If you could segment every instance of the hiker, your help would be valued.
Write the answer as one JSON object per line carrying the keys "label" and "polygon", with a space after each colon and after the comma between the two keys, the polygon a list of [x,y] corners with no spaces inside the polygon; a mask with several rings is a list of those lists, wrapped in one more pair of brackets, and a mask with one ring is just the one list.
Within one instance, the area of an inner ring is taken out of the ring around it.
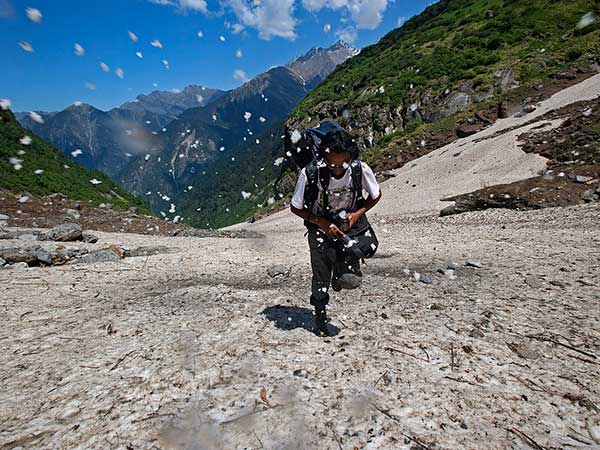
{"label": "hiker", "polygon": [[[303,160],[313,157],[300,172],[291,204],[292,212],[303,219],[307,230],[312,270],[312,281],[310,302],[315,308],[315,332],[319,335],[328,335],[326,307],[329,301],[330,284],[334,291],[358,288],[361,282],[360,259],[371,257],[377,249],[378,243],[373,230],[367,220],[365,213],[378,203],[381,197],[380,188],[370,167],[358,159],[358,147],[350,134],[335,122],[327,121],[299,136],[296,131],[296,141],[291,143],[292,153],[303,153],[309,148],[313,153]],[[368,195],[363,199],[363,189]]]}

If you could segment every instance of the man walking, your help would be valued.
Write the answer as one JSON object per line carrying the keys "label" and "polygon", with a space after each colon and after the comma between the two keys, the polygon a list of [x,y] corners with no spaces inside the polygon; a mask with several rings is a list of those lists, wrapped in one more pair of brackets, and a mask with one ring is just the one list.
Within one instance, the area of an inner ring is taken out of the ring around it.
{"label": "man walking", "polygon": [[[319,144],[322,153],[308,164],[300,173],[293,196],[291,209],[293,213],[302,218],[308,230],[308,239],[313,277],[310,302],[315,308],[315,332],[320,335],[328,335],[326,307],[329,301],[329,293],[330,283],[334,291],[345,289],[355,289],[360,285],[362,276],[359,258],[355,252],[348,250],[352,245],[359,242],[347,236],[375,236],[364,214],[378,203],[381,197],[380,188],[370,167],[358,159],[358,149],[352,137],[338,125],[334,123],[337,129],[324,135]],[[371,244],[373,254],[376,249],[376,244]],[[363,189],[368,195],[363,198]]]}

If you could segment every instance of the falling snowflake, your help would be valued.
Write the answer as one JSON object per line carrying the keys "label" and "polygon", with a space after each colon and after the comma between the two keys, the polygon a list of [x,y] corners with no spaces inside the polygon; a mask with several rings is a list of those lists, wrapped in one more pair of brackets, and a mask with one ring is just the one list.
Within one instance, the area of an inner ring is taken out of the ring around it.
{"label": "falling snowflake", "polygon": [[80,44],[76,43],[74,45],[74,51],[76,55],[76,56],[81,57],[85,55],[85,50]]}
{"label": "falling snowflake", "polygon": [[110,69],[108,65],[103,62],[101,62],[100,65],[101,69],[105,72],[107,73],[110,72]]}
{"label": "falling snowflake", "polygon": [[301,140],[302,136],[300,132],[296,129],[297,130],[294,130],[291,136],[291,140],[293,144],[296,144]]}
{"label": "falling snowflake", "polygon": [[204,37],[204,33],[202,31],[198,31],[197,34],[198,38],[202,38]]}
{"label": "falling snowflake", "polygon": [[225,38],[222,34],[219,38],[221,42],[225,42],[226,39]]}
{"label": "falling snowflake", "polygon": [[270,197],[269,199],[268,197],[267,203],[269,204],[273,204],[275,201],[276,200],[272,197]]}
{"label": "falling snowflake", "polygon": [[33,172],[38,175],[44,173],[44,170],[42,169],[38,169]]}
{"label": "falling snowflake", "polygon": [[24,51],[28,52],[32,52],[34,51],[32,46],[26,41],[21,41],[20,40],[19,45]]}
{"label": "falling snowflake", "polygon": [[144,158],[146,162],[147,161],[149,160],[151,155],[150,154],[146,154]]}
{"label": "falling snowflake", "polygon": [[18,141],[23,145],[30,145],[32,141],[32,139],[30,136],[27,135],[23,137]]}
{"label": "falling snowflake", "polygon": [[98,185],[102,183],[102,181],[98,180],[95,178],[91,180],[90,179],[90,183],[94,185]]}
{"label": "falling snowflake", "polygon": [[38,9],[30,7],[26,9],[26,14],[28,19],[35,23],[40,24],[42,20],[42,14],[40,10]]}
{"label": "falling snowflake", "polygon": [[331,25],[328,23],[324,25],[323,30],[326,34],[327,33],[331,30]]}
{"label": "falling snowflake", "polygon": [[82,105],[82,102],[80,101],[75,101],[73,104],[73,105],[78,107]]}
{"label": "falling snowflake", "polygon": [[265,123],[266,121],[266,119],[265,118],[261,116],[259,119],[259,120],[261,123]]}
{"label": "falling snowflake", "polygon": [[76,157],[82,154],[83,153],[80,149],[76,149],[70,153],[74,157]]}
{"label": "falling snowflake", "polygon": [[248,200],[251,196],[253,194],[243,191],[242,190],[241,195],[244,200]]}
{"label": "falling snowflake", "polygon": [[163,58],[162,62],[166,69],[168,70],[170,69],[169,62],[168,60],[164,59]]}
{"label": "falling snowflake", "polygon": [[217,120],[217,117],[214,113],[212,116],[212,120],[215,121]]}
{"label": "falling snowflake", "polygon": [[91,90],[95,90],[96,89],[96,85],[95,83],[90,81],[86,81],[85,83],[85,87]]}
{"label": "falling snowflake", "polygon": [[119,67],[117,67],[117,69],[115,71],[115,75],[119,77],[122,80],[125,76],[125,72],[122,71],[124,70]]}
{"label": "falling snowflake", "polygon": [[596,17],[594,13],[590,12],[583,16],[580,20],[577,25],[577,29],[583,29],[596,22]]}
{"label": "falling snowflake", "polygon": [[196,99],[198,103],[202,103],[204,101],[204,97],[201,95],[196,95]]}
{"label": "falling snowflake", "polygon": [[143,58],[143,56],[142,52],[138,51],[137,50],[136,55],[137,57],[141,59]]}
{"label": "falling snowflake", "polygon": [[22,164],[23,160],[14,157],[10,157],[12,158],[9,158],[9,162],[12,166],[13,165],[14,170],[19,170],[22,168]]}
{"label": "falling snowflake", "polygon": [[243,54],[242,50],[240,49],[238,49],[235,54],[237,58],[242,58]]}
{"label": "falling snowflake", "polygon": [[252,113],[248,112],[245,112],[244,117],[245,121],[248,122],[249,122],[250,118],[252,117]]}
{"label": "falling snowflake", "polygon": [[162,49],[163,47],[162,43],[158,40],[154,40],[151,42],[151,46]]}
{"label": "falling snowflake", "polygon": [[382,94],[385,93],[385,89],[384,86],[380,86],[378,90],[380,91],[378,92]]}
{"label": "falling snowflake", "polygon": [[283,163],[284,159],[283,157],[281,157],[277,158],[274,162],[275,167],[276,166],[280,166]]}
{"label": "falling snowflake", "polygon": [[172,202],[171,205],[171,207],[169,211],[169,213],[175,213],[176,211],[176,204],[175,206]]}
{"label": "falling snowflake", "polygon": [[256,139],[256,144],[260,144],[260,140],[258,139]]}
{"label": "falling snowflake", "polygon": [[128,35],[130,39],[134,42],[137,42],[138,40],[138,38],[136,34],[131,31],[128,31]]}
{"label": "falling snowflake", "polygon": [[29,113],[29,117],[34,121],[40,124],[42,124],[44,123],[44,119],[37,113],[33,111]]}
{"label": "falling snowflake", "polygon": [[0,108],[3,110],[7,110],[10,108],[11,104],[11,100],[9,99],[0,99]]}
{"label": "falling snowflake", "polygon": [[71,167],[65,164],[62,166],[66,169],[69,169]]}

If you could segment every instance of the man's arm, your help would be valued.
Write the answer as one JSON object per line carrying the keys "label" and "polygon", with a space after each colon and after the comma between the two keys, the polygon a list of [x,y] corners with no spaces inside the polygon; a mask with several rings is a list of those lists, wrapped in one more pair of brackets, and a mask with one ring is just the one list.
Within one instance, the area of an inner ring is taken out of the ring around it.
{"label": "man's arm", "polygon": [[370,197],[365,200],[363,207],[354,212],[350,214],[350,219],[349,223],[350,229],[357,222],[359,218],[376,205],[380,200],[382,196],[381,189],[378,197],[374,199]]}

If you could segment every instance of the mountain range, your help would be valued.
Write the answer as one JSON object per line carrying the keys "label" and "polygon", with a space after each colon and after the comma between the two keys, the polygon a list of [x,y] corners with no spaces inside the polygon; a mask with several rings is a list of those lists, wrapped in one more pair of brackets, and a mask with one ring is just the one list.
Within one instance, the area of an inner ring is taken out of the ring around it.
{"label": "mountain range", "polygon": [[[102,170],[132,193],[145,195],[149,202],[156,211],[172,210],[171,204],[177,204],[177,197],[204,172],[209,171],[212,163],[221,158],[229,158],[231,165],[236,166],[235,160],[231,161],[230,149],[246,144],[260,159],[263,146],[260,145],[262,134],[273,124],[284,120],[297,104],[340,63],[360,52],[340,40],[329,48],[315,48],[284,66],[271,68],[235,89],[225,92],[200,86],[189,86],[180,92],[156,91],[148,95],[140,95],[134,100],[104,113],[88,104],[74,104],[60,112],[37,112],[44,123],[35,122],[27,113],[16,114],[23,125],[54,144],[68,156],[78,150],[76,158],[86,167]],[[209,186],[203,195],[213,195]],[[271,157],[270,150],[265,153]]]}

